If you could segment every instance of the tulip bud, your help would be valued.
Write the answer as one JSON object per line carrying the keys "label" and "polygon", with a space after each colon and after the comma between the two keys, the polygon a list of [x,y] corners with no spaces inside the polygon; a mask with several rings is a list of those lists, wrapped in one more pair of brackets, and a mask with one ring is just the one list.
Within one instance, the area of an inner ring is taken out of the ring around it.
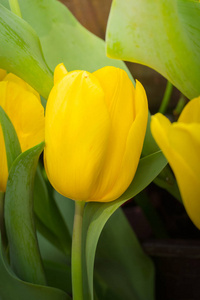
{"label": "tulip bud", "polygon": [[189,216],[195,225],[200,229],[200,154],[199,156],[200,148],[200,97],[199,97],[192,100],[186,105],[179,118],[178,121],[172,124],[170,122],[166,117],[159,113],[152,117],[151,126],[152,133],[154,138],[168,160],[170,165],[174,172],[180,190],[184,205]]}
{"label": "tulip bud", "polygon": [[146,95],[144,89],[140,83],[136,81],[136,89],[133,85],[125,71],[114,67],[105,67],[91,74],[85,71],[75,71],[67,73],[63,71],[63,64],[57,66],[55,71],[56,77],[55,84],[49,96],[47,103],[45,119],[45,141],[44,160],[46,172],[51,183],[58,192],[65,196],[74,200],[87,201],[109,202],[116,199],[128,188],[135,174],[140,157],[147,125],[148,109]]}
{"label": "tulip bud", "polygon": [[[36,145],[44,140],[44,110],[41,104],[39,94],[30,86],[25,82],[21,79],[13,74],[7,74],[4,78],[0,83],[0,105],[4,110],[10,119],[14,127],[18,137],[20,144],[22,152],[23,152]],[[0,154],[1,152],[0,161],[0,191],[5,192],[7,183],[8,173],[5,144],[2,129],[0,125]]]}

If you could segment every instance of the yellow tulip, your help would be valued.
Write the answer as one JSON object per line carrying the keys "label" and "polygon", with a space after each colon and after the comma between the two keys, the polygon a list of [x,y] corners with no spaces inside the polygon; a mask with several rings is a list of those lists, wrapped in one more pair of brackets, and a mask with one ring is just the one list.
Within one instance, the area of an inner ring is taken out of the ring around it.
{"label": "yellow tulip", "polygon": [[44,160],[46,172],[51,183],[58,192],[65,196],[74,200],[106,202],[115,200],[128,188],[135,174],[141,153],[147,124],[148,106],[145,91],[141,84],[137,80],[135,89],[133,85],[125,71],[114,67],[105,67],[93,73],[82,71],[67,72],[62,63],[56,67],[54,75],[54,86],[49,96],[47,103],[45,119],[45,141]]}
{"label": "yellow tulip", "polygon": [[184,205],[189,216],[195,225],[200,229],[200,97],[199,97],[192,100],[186,105],[179,118],[178,121],[172,124],[167,118],[159,113],[152,117],[151,126],[152,133],[154,138],[166,157],[170,164],[176,177],[183,201]]}
{"label": "yellow tulip", "polygon": [[[3,79],[3,81],[0,81],[0,105],[4,110],[7,114],[11,121],[16,131],[20,144],[22,152],[36,145],[44,140],[44,110],[40,101],[39,94],[35,91],[30,86],[17,76],[13,74],[7,74]],[[5,145],[2,130],[0,125],[0,154],[1,152],[0,161],[0,191],[5,192],[6,188],[7,181],[8,175],[8,169],[7,165]]]}

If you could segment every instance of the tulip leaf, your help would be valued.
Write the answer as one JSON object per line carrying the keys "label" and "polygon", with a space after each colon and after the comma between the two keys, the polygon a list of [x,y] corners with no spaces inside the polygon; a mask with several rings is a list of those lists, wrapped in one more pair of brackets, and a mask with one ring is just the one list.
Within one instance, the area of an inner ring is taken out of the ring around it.
{"label": "tulip leaf", "polygon": [[55,287],[60,289],[71,295],[72,294],[71,275],[71,263],[67,261],[67,257],[54,245],[42,235],[39,233],[37,233],[37,236],[40,250],[43,262],[48,285],[49,286]]}
{"label": "tulip leaf", "polygon": [[0,4],[0,38],[1,42],[0,53],[0,67],[14,73],[23,79],[27,82],[40,93],[43,97],[47,98],[50,90],[53,85],[52,73],[46,64],[42,53],[40,43],[38,38],[34,31],[29,24],[22,19],[17,16]]}
{"label": "tulip leaf", "polygon": [[[103,283],[108,286],[106,294],[100,299],[109,300],[110,289],[115,295],[112,299],[124,299],[128,300],[137,299],[154,299],[154,267],[150,258],[144,253],[140,244],[135,234],[123,213],[122,209],[118,209],[111,217],[108,221],[103,230],[98,244],[95,262],[95,274],[105,282]],[[94,281],[94,287],[95,285],[95,279]]]}
{"label": "tulip leaf", "polygon": [[8,169],[10,169],[14,161],[21,152],[21,149],[15,129],[9,118],[1,106],[0,107],[0,122],[4,137],[6,150],[7,160]]}
{"label": "tulip leaf", "polygon": [[34,209],[36,216],[36,221],[37,229],[52,243],[59,249],[65,253],[70,261],[71,245],[71,236],[66,225],[64,220],[56,203],[52,194],[52,191],[48,192],[47,184],[44,179],[40,168],[38,168],[36,173],[34,193]]}
{"label": "tulip leaf", "polygon": [[143,64],[155,69],[165,77],[185,95],[190,99],[200,95],[200,87],[199,83],[200,71],[200,29],[199,25],[200,13],[200,1],[180,0],[159,1],[149,0],[138,1],[136,0],[128,0],[122,1],[118,0],[114,0],[112,4],[107,30],[107,52],[110,57]]}
{"label": "tulip leaf", "polygon": [[39,157],[44,147],[44,141],[36,146],[24,152],[18,156],[12,165],[9,175],[7,185],[5,199],[5,220],[7,236],[8,235],[10,259],[13,270],[21,279],[38,284],[45,284],[46,282],[41,259],[38,246],[35,230],[33,208],[33,197],[34,177]]}
{"label": "tulip leaf", "polygon": [[125,69],[128,73],[128,69],[123,62],[107,58],[105,52],[105,43],[100,39],[86,29],[79,23],[68,9],[63,4],[58,1],[52,0],[19,0],[22,16],[32,27],[36,32],[39,37],[44,55],[49,67],[53,70],[55,69],[56,65],[62,62],[64,63],[68,71],[80,69],[86,70],[91,72],[108,65],[111,65]]}
{"label": "tulip leaf", "polygon": [[8,263],[5,252],[1,244],[0,246],[0,296],[1,300],[6,300],[25,299],[34,300],[38,299],[43,300],[70,300],[71,298],[63,291],[55,288],[47,287],[39,285],[35,285],[21,280],[14,274]]}
{"label": "tulip leaf", "polygon": [[[93,276],[94,258],[98,240],[102,230],[107,221],[116,210],[124,203],[136,195],[141,191],[160,173],[167,162],[163,155],[161,151],[159,151],[140,159],[140,160],[136,174],[132,182],[129,187],[123,195],[118,199],[112,202],[106,203],[100,203],[94,202],[88,203],[85,210],[84,219],[84,238],[85,244],[86,266],[86,272],[88,275],[88,279],[89,291],[85,290],[85,299],[93,299]],[[149,296],[149,291],[150,287],[145,289],[138,285],[135,285],[134,288],[136,292],[135,298],[138,295],[140,295],[140,299],[152,299],[153,292]],[[139,274],[137,270],[137,276],[140,277],[141,281],[145,280],[146,284],[152,285],[152,279],[148,282],[146,279],[146,272],[144,275],[142,267]],[[150,274],[149,273],[149,278],[153,279]],[[151,272],[153,270],[148,270]]]}

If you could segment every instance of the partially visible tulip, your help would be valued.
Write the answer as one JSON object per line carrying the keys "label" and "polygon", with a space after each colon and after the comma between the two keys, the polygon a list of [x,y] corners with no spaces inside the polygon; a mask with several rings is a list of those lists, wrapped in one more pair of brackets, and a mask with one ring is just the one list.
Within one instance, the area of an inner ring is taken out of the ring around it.
{"label": "partially visible tulip", "polygon": [[200,229],[200,97],[199,97],[192,100],[186,105],[179,118],[178,121],[172,124],[170,122],[166,117],[159,113],[152,117],[151,128],[153,136],[169,162],[173,170],[176,177],[183,201],[184,205],[189,216],[195,225]]}
{"label": "partially visible tulip", "polygon": [[[7,114],[11,121],[16,131],[20,144],[22,152],[23,152],[36,145],[44,140],[44,110],[40,101],[39,94],[35,91],[26,83],[21,79],[13,74],[6,75],[0,83],[0,105],[4,110]],[[8,175],[8,171],[5,146],[3,134],[2,130],[0,125],[0,190],[5,193]]]}
{"label": "partially visible tulip", "polygon": [[54,75],[54,86],[49,96],[47,103],[45,119],[45,141],[44,160],[46,172],[51,183],[58,192],[65,196],[74,200],[87,201],[109,202],[118,198],[129,186],[135,174],[140,157],[147,125],[148,109],[146,94],[141,84],[137,80],[135,88],[125,71],[114,67],[105,67],[91,74],[85,71],[74,71],[68,73],[62,64],[56,67]]}

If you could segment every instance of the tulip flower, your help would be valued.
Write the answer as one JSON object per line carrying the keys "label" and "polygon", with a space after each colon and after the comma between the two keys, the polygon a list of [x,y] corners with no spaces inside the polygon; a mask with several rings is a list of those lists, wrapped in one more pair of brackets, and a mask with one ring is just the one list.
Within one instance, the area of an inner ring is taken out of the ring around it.
{"label": "tulip flower", "polygon": [[189,216],[195,225],[200,229],[200,154],[200,97],[199,97],[192,100],[186,105],[179,118],[178,121],[172,124],[166,117],[159,113],[152,117],[151,126],[152,133],[154,138],[166,157],[174,172],[180,190],[184,205]]}
{"label": "tulip flower", "polygon": [[68,73],[62,64],[56,67],[54,75],[54,86],[49,96],[47,103],[45,119],[45,141],[44,160],[46,172],[51,183],[58,192],[65,196],[74,200],[106,202],[115,200],[127,189],[134,177],[140,157],[147,125],[148,109],[146,94],[141,84],[137,80],[135,88],[125,71],[114,67],[105,67],[93,73],[82,71],[74,71]]}
{"label": "tulip flower", "polygon": [[[44,140],[44,110],[40,101],[39,94],[30,86],[20,78],[13,74],[7,74],[0,83],[0,104],[10,119],[16,131],[20,144],[22,152],[23,152],[36,145]],[[0,125],[0,154],[1,152],[0,161],[0,191],[5,192],[7,183],[8,173],[5,144],[2,130]]]}

